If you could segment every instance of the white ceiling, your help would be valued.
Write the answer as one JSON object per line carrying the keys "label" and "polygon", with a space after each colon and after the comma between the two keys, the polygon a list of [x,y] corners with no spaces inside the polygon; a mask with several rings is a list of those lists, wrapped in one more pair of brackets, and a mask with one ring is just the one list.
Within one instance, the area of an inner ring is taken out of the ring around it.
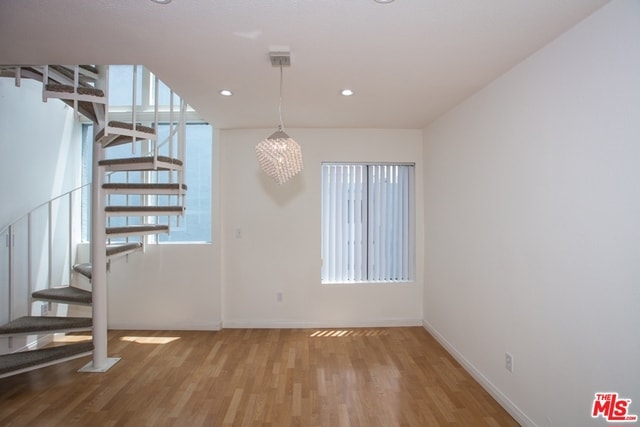
{"label": "white ceiling", "polygon": [[[270,49],[287,47],[291,52],[292,67],[284,69],[284,122],[287,127],[421,128],[607,3],[609,0],[397,0],[389,4],[379,4],[371,0],[174,0],[165,6],[146,0],[0,0],[0,64],[88,63],[99,64],[143,63],[181,94],[203,117],[219,128],[275,127],[278,122],[279,69],[271,66],[268,56]],[[356,91],[355,97],[342,97],[339,90],[348,87]],[[233,97],[222,97],[217,92],[224,87],[233,90]]]}

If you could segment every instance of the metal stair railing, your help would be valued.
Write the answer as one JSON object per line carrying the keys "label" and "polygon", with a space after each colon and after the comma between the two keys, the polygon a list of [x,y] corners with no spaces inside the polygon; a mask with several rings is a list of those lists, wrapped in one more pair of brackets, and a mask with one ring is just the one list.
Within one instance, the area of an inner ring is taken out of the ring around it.
{"label": "metal stair railing", "polygon": [[[75,193],[91,185],[91,239],[93,310],[93,361],[81,370],[88,372],[104,372],[119,359],[107,358],[106,277],[105,193],[102,187],[106,177],[105,170],[100,164],[105,154],[105,148],[94,139],[101,127],[106,136],[109,131],[108,82],[108,67],[100,67],[88,83],[85,77],[80,78],[82,71],[79,66],[73,67],[73,78],[71,83],[70,73],[58,66],[28,67],[29,76],[43,81],[43,100],[57,95],[47,90],[50,72],[57,74],[61,73],[65,83],[74,89],[62,88],[66,96],[58,98],[71,103],[77,113],[81,102],[98,103],[105,108],[95,109],[93,168],[92,184],[87,184],[56,197],[37,207],[33,211],[0,230],[0,239],[4,238],[6,242],[6,251],[0,251],[0,281],[6,274],[5,286],[0,285],[0,300],[8,301],[6,306],[0,305],[0,324],[34,312],[32,291],[53,287],[55,280],[54,266],[72,266],[75,256],[75,251],[80,238],[78,214],[81,205]],[[184,204],[184,170],[186,135],[186,103],[180,98],[179,117],[175,119],[174,92],[170,89],[170,102],[167,121],[161,119],[159,109],[159,92],[160,80],[155,76],[155,95],[153,101],[153,119],[144,121],[154,124],[155,134],[138,135],[137,125],[142,116],[149,117],[149,111],[139,113],[137,107],[137,66],[134,66],[134,76],[131,115],[131,142],[134,150],[138,140],[153,159],[154,170],[157,169],[161,148],[167,147],[168,157],[180,159],[183,164],[179,167],[169,166],[167,182],[172,183],[178,182],[179,204]],[[39,234],[34,231],[40,210],[45,210],[45,221],[39,228],[45,229],[46,237],[33,237]],[[54,285],[71,285],[71,268],[62,267],[61,280]],[[169,129],[167,139],[159,144],[157,134],[160,123],[168,123]],[[58,223],[60,218],[67,218],[68,237],[61,244],[58,236],[64,232]],[[23,247],[27,254],[26,269],[19,265],[16,247]],[[85,95],[85,89],[81,98],[79,89],[81,85],[103,90],[96,95]],[[19,288],[18,271],[26,271],[25,285]],[[16,85],[20,85],[21,69],[15,68]],[[41,266],[45,263],[46,258],[46,280],[43,286]],[[42,311],[48,311],[50,302],[45,302]],[[112,133],[129,135],[114,128]],[[8,347],[13,346],[12,337],[8,337]],[[25,294],[26,301],[19,301],[20,294]],[[65,250],[58,250],[65,242],[67,246]],[[0,340],[0,353],[4,352],[2,348],[4,342]],[[61,80],[57,75],[54,83]],[[153,172],[144,172],[149,176]],[[65,254],[61,258],[56,255]],[[144,106],[150,106],[148,101]],[[6,272],[2,271],[4,265]]]}
{"label": "metal stair railing", "polygon": [[[83,191],[90,191],[90,184],[85,184],[40,204],[24,215],[0,230],[0,242],[4,242],[4,250],[0,251],[0,272],[2,279],[0,283],[0,299],[3,303],[0,307],[0,325],[25,315],[41,314],[49,310],[49,304],[44,302],[40,312],[34,313],[32,294],[35,290],[46,289],[55,286],[68,286],[72,283],[71,269],[76,253],[77,245],[80,241],[80,224],[78,220],[81,216]],[[0,354],[13,348],[12,338],[4,338],[7,342],[0,347]],[[69,266],[69,268],[63,267],[58,271],[54,271],[54,266]],[[46,269],[41,268],[46,262]],[[44,231],[37,234],[37,230]]]}
{"label": "metal stair railing", "polygon": [[[177,103],[174,91],[169,88],[169,104],[166,110],[160,111],[160,88],[163,83],[144,66],[134,65],[132,71],[131,101],[128,113],[124,111],[117,113],[118,119],[130,120],[134,128],[138,124],[154,128],[156,132],[154,138],[138,141],[133,136],[131,140],[133,155],[139,152],[142,157],[149,156],[153,158],[153,168],[158,167],[158,158],[164,148],[167,157],[180,159],[183,163],[180,170],[162,172],[168,174],[167,183],[178,183],[179,194],[176,201],[177,205],[184,205],[184,195],[183,186],[185,182],[184,177],[186,134],[186,116],[187,104],[181,97]],[[135,176],[142,176],[141,181],[149,183],[157,182],[157,172],[155,180],[151,172],[137,172]],[[169,127],[168,135],[160,142],[158,133],[161,125]],[[140,204],[151,204],[157,196],[146,195]],[[160,217],[146,217],[145,223],[154,224],[160,223]],[[111,109],[107,107],[105,111],[105,122],[108,126],[110,119]],[[106,176],[105,182],[110,183],[115,174],[123,172],[109,172]],[[124,171],[124,183],[132,183],[130,173]],[[138,86],[138,73],[142,74],[142,88]],[[151,77],[153,77],[153,96],[149,89],[151,85]],[[108,195],[107,204],[111,202],[112,195]],[[176,216],[175,222],[179,225],[180,217]],[[129,226],[129,217],[123,220]],[[105,92],[108,93],[108,77]],[[107,224],[112,224],[110,217]],[[127,205],[130,200],[127,195]],[[129,241],[129,237],[124,240]]]}

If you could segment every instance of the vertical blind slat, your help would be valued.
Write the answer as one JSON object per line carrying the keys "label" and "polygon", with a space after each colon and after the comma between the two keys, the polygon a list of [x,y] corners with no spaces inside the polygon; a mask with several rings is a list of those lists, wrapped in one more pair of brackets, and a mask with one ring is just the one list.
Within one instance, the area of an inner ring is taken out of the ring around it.
{"label": "vertical blind slat", "polygon": [[337,173],[336,167],[331,167],[329,172],[331,180],[331,205],[330,224],[331,242],[330,246],[333,256],[331,256],[329,266],[329,276],[331,281],[335,281],[335,258],[337,254],[336,239],[337,233],[336,222],[336,217],[337,213],[336,208],[336,201],[337,193],[336,189]]}
{"label": "vertical blind slat", "polygon": [[355,220],[355,211],[354,213],[355,205],[355,167],[351,165],[348,169],[348,192],[347,196],[348,204],[348,221],[349,225],[348,236],[348,263],[345,277],[350,281],[353,281],[355,277],[355,255],[356,251],[355,238],[355,231],[356,227]]}
{"label": "vertical blind slat", "polygon": [[337,239],[336,244],[336,259],[335,257],[336,270],[335,274],[337,280],[341,279],[342,267],[342,218],[343,214],[342,205],[343,195],[341,190],[342,182],[342,168],[338,166],[336,169],[336,199],[337,203],[336,214],[336,235]]}
{"label": "vertical blind slat", "polygon": [[362,267],[363,257],[363,237],[362,206],[363,189],[362,170],[362,166],[356,166],[354,169],[354,246],[355,248],[353,268],[354,272],[354,280],[359,281],[363,280]]}
{"label": "vertical blind slat", "polygon": [[359,180],[361,184],[360,189],[360,196],[359,200],[360,210],[360,225],[359,229],[360,233],[359,246],[361,250],[360,264],[358,268],[359,270],[359,276],[361,281],[367,280],[368,249],[367,246],[368,237],[367,233],[368,221],[368,189],[367,168],[364,166],[360,166],[358,172]]}
{"label": "vertical blind slat", "polygon": [[321,198],[322,206],[322,263],[321,272],[322,278],[329,278],[327,273],[329,264],[331,260],[329,248],[329,240],[331,235],[330,228],[330,208],[331,206],[329,197],[331,192],[330,187],[329,173],[325,172],[328,166],[323,166],[322,171],[322,200]]}

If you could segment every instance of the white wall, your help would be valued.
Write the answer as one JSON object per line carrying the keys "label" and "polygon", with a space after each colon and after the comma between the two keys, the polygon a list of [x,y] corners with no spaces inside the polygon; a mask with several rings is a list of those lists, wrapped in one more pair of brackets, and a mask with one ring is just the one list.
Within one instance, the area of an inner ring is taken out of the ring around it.
{"label": "white wall", "polygon": [[[640,1],[616,0],[599,11],[425,129],[425,280],[424,303],[425,327],[434,333],[525,425],[581,426],[606,424],[603,419],[591,420],[591,408],[595,392],[614,391],[632,400],[631,413],[640,415],[640,309],[640,69]],[[505,351],[514,354],[514,373],[505,370]]]}
{"label": "white wall", "polygon": [[[255,157],[255,144],[275,131],[271,129],[255,130],[226,130],[221,132],[222,146],[222,176],[223,310],[224,327],[285,327],[401,325],[422,324],[422,268],[419,264],[415,284],[322,285],[320,281],[320,182],[322,161],[385,161],[416,162],[417,217],[422,219],[422,131],[416,130],[287,129],[287,133],[301,145],[305,164],[305,171],[280,187],[260,170]],[[422,260],[422,223],[418,220],[417,259]],[[277,301],[278,291],[284,296],[282,302]],[[235,236],[239,229],[241,239]]]}
{"label": "white wall", "polygon": [[[40,205],[80,185],[80,171],[81,151],[80,128],[76,123],[71,109],[58,100],[42,101],[42,86],[39,82],[23,79],[20,87],[15,87],[14,79],[0,78],[0,201],[0,230],[13,223],[14,230],[12,274],[14,286],[10,293],[8,272],[9,252],[5,244],[6,232],[0,233],[0,324],[9,321],[10,305],[12,318],[31,314],[29,309],[38,310],[39,305],[29,306],[28,269],[28,221],[25,215]],[[53,250],[51,276],[49,280],[48,255],[44,248],[48,247],[47,238],[48,207],[44,206],[32,215],[31,255],[33,264],[31,278],[34,289],[40,289],[48,285],[50,280],[53,286],[68,284],[69,277],[66,245],[68,240],[67,198],[61,203],[54,203],[51,209],[56,229],[53,235]],[[0,339],[0,352],[13,351],[28,343],[25,337],[16,337],[13,342],[13,347],[9,348],[7,339]]]}
{"label": "white wall", "polygon": [[79,185],[80,177],[81,142],[79,138],[79,127],[74,126],[73,110],[58,100],[50,100],[46,103],[42,102],[42,84],[32,80],[23,79],[20,87],[15,87],[13,78],[0,78],[0,195],[3,201],[0,205],[0,228],[4,227],[40,204]]}
{"label": "white wall", "polygon": [[220,330],[221,308],[220,285],[219,244],[163,244],[161,245],[148,245],[145,253],[135,253],[126,258],[117,258],[113,260],[108,278],[108,316],[110,329],[194,330]]}
{"label": "white wall", "polygon": [[220,133],[214,130],[213,135],[212,176],[212,244],[170,244],[148,245],[144,253],[135,253],[123,258],[115,258],[111,264],[111,270],[108,274],[108,309],[109,329],[194,330],[217,330],[221,328],[222,312],[222,281],[220,219]]}

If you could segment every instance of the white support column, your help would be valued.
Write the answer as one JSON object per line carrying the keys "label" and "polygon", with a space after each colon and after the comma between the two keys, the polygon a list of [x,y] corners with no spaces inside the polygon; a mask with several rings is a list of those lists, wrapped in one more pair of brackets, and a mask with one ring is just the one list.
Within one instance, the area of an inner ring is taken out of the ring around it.
{"label": "white support column", "polygon": [[[92,289],[93,335],[93,361],[81,368],[79,372],[105,372],[121,359],[107,357],[108,350],[107,345],[108,338],[107,297],[107,281],[106,230],[105,198],[102,188],[105,178],[104,170],[98,164],[104,155],[102,147],[94,138],[93,149],[91,207],[91,235]],[[106,74],[104,68],[100,66],[100,74],[102,80]],[[100,129],[94,124],[94,137]],[[104,84],[103,80],[97,84]]]}
{"label": "white support column", "polygon": [[48,223],[47,227],[48,231],[47,261],[48,268],[47,279],[47,287],[48,289],[52,288],[53,274],[53,205],[52,207],[53,200],[48,201],[48,217],[47,219]]}
{"label": "white support column", "polygon": [[79,65],[74,66],[74,86],[73,84],[74,91],[73,104],[74,112],[76,120],[79,120],[80,114],[78,108],[78,98],[79,92],[78,94],[79,80]]}
{"label": "white support column", "polygon": [[42,91],[42,99],[46,104],[47,100],[46,87],[48,83],[49,77],[48,79],[48,74],[49,70],[48,65],[45,65],[43,69]]}
{"label": "white support column", "polygon": [[187,201],[185,199],[186,195],[183,189],[183,185],[185,182],[185,173],[187,165],[186,154],[186,116],[187,104],[181,97],[180,102],[179,134],[178,135],[178,159],[182,160],[183,164],[181,169],[178,173],[179,195],[178,199],[180,205],[185,206]]}
{"label": "white support column", "polygon": [[[14,258],[13,250],[15,238],[14,235],[14,226],[10,225],[8,228],[7,240],[8,256],[7,260],[8,262],[7,268],[8,274],[9,287],[8,292],[8,309],[9,321],[15,320],[16,316],[15,317],[14,297],[15,293],[14,282],[13,265],[14,267],[13,256]],[[8,337],[8,348],[13,349],[13,337]]]}
{"label": "white support column", "polygon": [[[68,235],[68,254],[69,264],[71,267],[74,263],[73,253],[74,243],[74,214],[74,204],[73,204],[75,191],[71,191],[68,195],[68,214],[69,218],[68,227],[69,234]],[[72,284],[72,275],[69,269],[69,273],[68,281],[70,287]],[[28,294],[31,295],[31,290]]]}
{"label": "white support column", "polygon": [[20,87],[21,85],[21,67],[16,67],[15,70],[15,85],[16,87]]}
{"label": "white support column", "polygon": [[[138,65],[133,65],[133,71],[132,94],[132,102],[131,107],[132,115],[131,119],[133,136],[134,134],[135,136],[137,127],[137,85]],[[136,155],[136,137],[132,136],[131,146],[132,148],[132,155]]]}
{"label": "white support column", "polygon": [[[33,250],[32,246],[33,222],[33,217],[32,212],[29,212],[27,219],[27,272],[28,279],[27,281],[29,300],[31,303],[32,299],[32,294],[34,290],[33,263]],[[30,303],[29,306],[29,310],[28,314],[31,315],[32,313],[32,308]]]}
{"label": "white support column", "polygon": [[15,312],[14,301],[13,303],[15,293],[13,271],[14,264],[13,260],[14,256],[13,252],[15,239],[14,234],[14,226],[13,224],[8,227],[8,231],[7,238],[6,242],[8,250],[8,263],[7,267],[8,275],[9,288],[8,293],[8,309],[9,321],[13,321],[16,317]]}

